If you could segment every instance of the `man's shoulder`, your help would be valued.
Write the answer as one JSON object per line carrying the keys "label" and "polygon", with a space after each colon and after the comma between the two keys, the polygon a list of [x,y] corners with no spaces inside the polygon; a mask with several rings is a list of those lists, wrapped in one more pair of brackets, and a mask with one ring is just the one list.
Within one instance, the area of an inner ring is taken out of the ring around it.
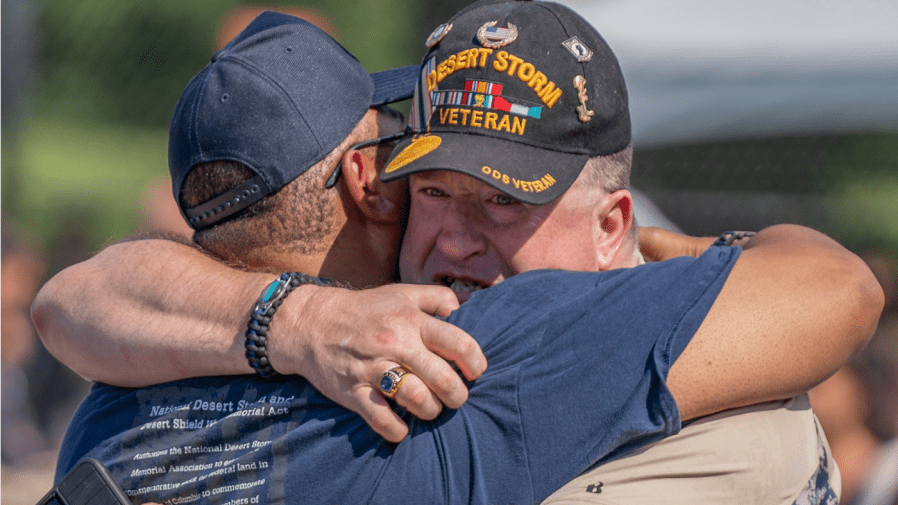
{"label": "man's shoulder", "polygon": [[639,298],[653,292],[658,295],[660,290],[674,286],[680,290],[707,284],[721,275],[726,275],[742,249],[716,246],[710,248],[698,258],[682,257],[656,263],[647,263],[633,268],[622,268],[601,272],[588,272],[545,269],[529,271],[512,277],[497,285],[475,293],[457,312],[460,321],[468,314],[480,314],[487,310],[519,315],[534,312],[541,313],[565,305],[576,305],[578,299],[585,298],[590,299],[601,298],[607,293],[626,298]]}
{"label": "man's shoulder", "polygon": [[[473,336],[490,358],[491,368],[504,358],[510,363],[519,363],[523,356],[533,356],[551,342],[573,346],[581,339],[595,338],[599,329],[605,339],[637,339],[653,341],[661,334],[679,342],[674,355],[678,355],[714,302],[738,254],[737,250],[716,247],[698,258],[678,258],[659,263],[597,273],[553,270],[537,270],[518,275],[488,289],[475,294],[448,319]],[[633,321],[639,321],[638,332],[634,333]]]}

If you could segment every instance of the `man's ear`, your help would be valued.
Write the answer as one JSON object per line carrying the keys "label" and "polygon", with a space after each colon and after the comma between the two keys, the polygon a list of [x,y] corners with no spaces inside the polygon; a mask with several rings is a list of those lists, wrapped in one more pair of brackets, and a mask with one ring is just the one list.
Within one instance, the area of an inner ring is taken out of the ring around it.
{"label": "man's ear", "polygon": [[624,245],[633,222],[633,203],[631,193],[626,190],[619,190],[604,197],[595,209],[593,233],[596,250],[596,256],[599,268],[602,271],[623,266]]}
{"label": "man's ear", "polygon": [[400,220],[402,202],[395,201],[397,198],[393,191],[389,191],[379,179],[375,160],[358,150],[349,150],[344,153],[342,160],[342,177],[354,202],[367,217],[378,222],[392,223]]}

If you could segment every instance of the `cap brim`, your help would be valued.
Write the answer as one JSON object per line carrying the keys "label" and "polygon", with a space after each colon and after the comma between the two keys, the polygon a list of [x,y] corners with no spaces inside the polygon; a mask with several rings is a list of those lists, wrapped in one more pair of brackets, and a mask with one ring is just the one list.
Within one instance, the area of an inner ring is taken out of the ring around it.
{"label": "cap brim", "polygon": [[374,107],[392,103],[412,98],[416,82],[419,78],[420,66],[418,65],[407,66],[375,73],[369,75],[373,82],[375,87],[370,107]]}
{"label": "cap brim", "polygon": [[483,182],[524,203],[540,205],[549,203],[559,197],[573,184],[588,159],[588,155],[557,152],[492,137],[466,134],[439,133],[414,136],[402,141],[394,151],[389,163],[381,175],[381,179],[386,182],[424,171],[447,170],[466,174]]}

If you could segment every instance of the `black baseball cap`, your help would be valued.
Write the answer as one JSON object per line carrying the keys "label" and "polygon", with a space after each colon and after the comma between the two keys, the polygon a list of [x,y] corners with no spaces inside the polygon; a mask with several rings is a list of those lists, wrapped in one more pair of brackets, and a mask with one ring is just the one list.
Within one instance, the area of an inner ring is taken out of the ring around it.
{"label": "black baseball cap", "polygon": [[465,8],[431,34],[426,43],[431,48],[423,59],[409,123],[416,134],[399,143],[381,177],[385,182],[422,171],[447,170],[468,174],[527,204],[547,204],[563,194],[577,178],[589,157],[618,153],[632,142],[627,92],[616,57],[596,29],[568,7],[549,2],[517,0],[483,0]]}
{"label": "black baseball cap", "polygon": [[[307,21],[285,14],[267,11],[257,17],[225,47],[212,56],[211,63],[192,79],[180,97],[171,124],[169,138],[169,164],[175,198],[184,217],[193,228],[200,229],[219,223],[265,196],[276,192],[323,158],[346,138],[370,108],[412,98],[419,66],[410,66],[369,75],[357,60],[330,36]],[[180,197],[184,179],[193,166],[200,162],[225,159],[242,162],[257,174],[234,189],[195,207],[183,208]]]}

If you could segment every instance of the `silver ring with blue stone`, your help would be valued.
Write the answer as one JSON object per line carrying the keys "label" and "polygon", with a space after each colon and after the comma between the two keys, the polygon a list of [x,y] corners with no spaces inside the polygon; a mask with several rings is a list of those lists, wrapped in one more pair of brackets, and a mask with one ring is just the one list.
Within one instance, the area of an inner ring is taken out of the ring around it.
{"label": "silver ring with blue stone", "polygon": [[392,399],[395,395],[405,377],[409,372],[405,369],[401,367],[395,367],[384,372],[379,385],[381,392],[387,397]]}

